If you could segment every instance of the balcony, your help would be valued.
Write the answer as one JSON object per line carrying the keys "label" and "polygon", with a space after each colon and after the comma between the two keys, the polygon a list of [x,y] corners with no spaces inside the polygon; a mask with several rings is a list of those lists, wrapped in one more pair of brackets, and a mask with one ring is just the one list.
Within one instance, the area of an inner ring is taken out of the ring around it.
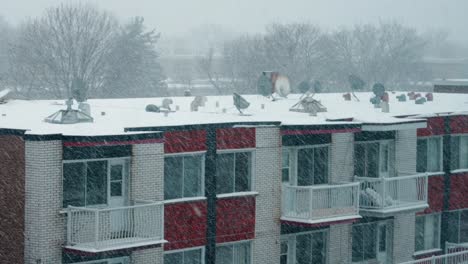
{"label": "balcony", "polygon": [[163,239],[164,229],[164,206],[163,202],[145,202],[141,201],[134,204],[135,205],[113,208],[99,208],[77,207],[69,206],[67,209],[67,243],[66,248],[85,252],[96,253],[106,251],[159,244],[167,242]]}
{"label": "balcony", "polygon": [[434,256],[427,258],[412,261],[401,263],[399,264],[464,264],[468,263],[468,251],[464,250],[466,251],[462,251],[450,253],[442,255]]}
{"label": "balcony", "polygon": [[350,183],[327,185],[301,186],[292,186],[288,184],[284,184],[282,190],[282,215],[281,220],[305,223],[311,224],[345,220],[350,219],[360,218],[359,213],[359,183]]}
{"label": "balcony", "polygon": [[360,213],[370,216],[383,217],[396,212],[408,210],[419,210],[428,207],[427,199],[428,199],[428,174],[416,174],[416,175],[392,177],[388,178],[379,178],[355,177],[356,181],[360,182]]}

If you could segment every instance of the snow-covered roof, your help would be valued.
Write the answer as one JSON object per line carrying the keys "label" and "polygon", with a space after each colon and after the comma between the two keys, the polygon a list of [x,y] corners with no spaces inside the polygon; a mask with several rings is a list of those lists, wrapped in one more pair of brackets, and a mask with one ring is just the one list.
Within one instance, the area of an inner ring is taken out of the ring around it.
{"label": "snow-covered roof", "polygon": [[460,86],[468,86],[468,79],[437,79],[433,81],[434,85],[443,85]]}
{"label": "snow-covered roof", "polygon": [[[144,127],[161,127],[204,124],[258,122],[280,122],[284,125],[311,125],[344,124],[390,124],[410,122],[415,122],[414,118],[398,118],[398,116],[421,115],[427,116],[439,113],[450,113],[457,112],[466,114],[468,110],[468,94],[434,94],[434,101],[423,104],[416,104],[412,99],[405,102],[398,102],[396,97],[400,92],[390,93],[390,113],[383,113],[380,108],[376,108],[368,101],[374,95],[370,93],[356,93],[360,101],[353,99],[349,101],[344,100],[342,94],[334,93],[316,94],[313,98],[318,100],[327,108],[327,112],[319,112],[316,116],[312,116],[307,113],[292,112],[288,109],[299,101],[300,95],[292,94],[285,99],[274,101],[259,95],[249,95],[243,96],[251,103],[242,116],[234,106],[232,96],[208,96],[205,106],[200,108],[197,112],[190,112],[190,105],[195,97],[170,97],[173,101],[172,110],[178,106],[179,110],[166,115],[162,113],[146,112],[145,108],[148,104],[161,105],[164,98],[115,99],[93,99],[87,100],[91,107],[91,115],[94,119],[94,123],[62,124],[53,124],[43,121],[46,117],[61,109],[67,109],[64,100],[11,100],[4,104],[0,104],[0,128],[27,130],[27,134],[39,135],[54,134],[60,134],[72,136],[84,136],[117,135],[125,134],[125,128]],[[350,119],[353,121],[335,121]]]}

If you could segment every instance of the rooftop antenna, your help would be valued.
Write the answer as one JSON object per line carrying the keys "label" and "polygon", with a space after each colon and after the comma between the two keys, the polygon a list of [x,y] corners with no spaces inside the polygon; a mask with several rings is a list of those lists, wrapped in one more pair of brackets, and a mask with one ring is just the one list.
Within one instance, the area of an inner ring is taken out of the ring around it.
{"label": "rooftop antenna", "polygon": [[250,103],[244,98],[240,95],[236,93],[233,93],[233,98],[234,104],[237,109],[240,113],[242,115],[244,114],[242,110],[243,110],[249,107],[250,105]]}

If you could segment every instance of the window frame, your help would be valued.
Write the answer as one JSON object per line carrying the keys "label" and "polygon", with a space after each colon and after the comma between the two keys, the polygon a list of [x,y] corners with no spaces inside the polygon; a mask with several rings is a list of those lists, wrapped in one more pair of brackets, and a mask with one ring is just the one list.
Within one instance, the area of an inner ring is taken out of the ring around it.
{"label": "window frame", "polygon": [[[365,159],[364,169],[365,171],[365,175],[356,175],[356,157],[355,153],[356,149],[356,145],[368,145],[378,143],[378,152],[379,158],[378,156],[377,172],[378,176],[376,179],[393,177],[397,176],[395,167],[396,165],[396,150],[395,139],[378,139],[380,140],[359,141],[355,141],[353,147],[353,174],[358,177],[367,178],[375,178],[373,177],[369,177],[368,170],[369,163],[367,157],[367,147],[366,150],[366,154],[364,155]],[[387,171],[382,171],[382,146],[384,145],[388,146],[387,167]]]}
{"label": "window frame", "polygon": [[[229,242],[221,243],[216,243],[216,251],[218,247],[228,246],[232,246],[233,248],[233,256],[234,254],[234,247],[237,245],[245,244],[249,244],[250,251],[250,255],[249,264],[253,264],[254,257],[253,254],[253,239],[248,239],[250,240],[245,240]],[[232,264],[237,264],[235,263],[234,263],[234,259]],[[217,263],[216,261],[215,263]]]}
{"label": "window frame", "polygon": [[[421,252],[433,251],[434,250],[439,250],[441,249],[440,245],[441,231],[441,213],[432,213],[434,214],[416,215],[416,216],[415,222],[418,218],[424,218],[423,245],[424,248],[420,250],[416,250],[417,238],[417,236],[415,236],[415,254],[417,254]],[[437,225],[437,229],[433,230],[434,234],[432,234],[433,236],[434,241],[431,242],[434,243],[435,241],[435,247],[430,248],[426,248],[425,241],[426,243],[425,239],[427,235],[426,224],[427,226],[427,220],[429,217],[432,219],[432,223],[431,223],[433,227],[436,227],[434,223],[434,219],[437,219],[438,223]],[[416,222],[415,223],[415,230],[417,230],[416,226],[417,222]],[[434,236],[435,233],[437,233],[437,236]]]}
{"label": "window frame", "polygon": [[[429,136],[417,137],[416,142],[416,147],[417,145],[419,140],[426,140],[426,166],[425,171],[417,171],[418,167],[418,152],[416,148],[416,172],[421,173],[425,173],[438,174],[443,173],[443,143],[444,145],[443,135],[435,135],[433,136]],[[428,150],[429,152],[427,140],[429,140],[430,139],[438,139],[439,141],[439,162],[438,160],[439,164],[438,163],[439,170],[437,171],[428,171],[428,167],[427,165],[429,162],[429,155]]]}
{"label": "window frame", "polygon": [[[87,199],[86,194],[86,186],[85,189],[85,198],[84,196],[85,206],[76,206],[76,207],[99,208],[103,208],[109,206],[110,185],[109,172],[111,161],[124,161],[127,165],[127,172],[125,176],[125,184],[124,188],[127,190],[126,197],[127,203],[129,199],[129,191],[131,175],[131,156],[125,157],[104,158],[86,159],[80,159],[66,160],[62,160],[61,173],[62,171],[62,206],[63,208],[64,197],[63,193],[64,193],[65,180],[64,165],[66,164],[79,163],[83,163],[85,164],[89,162],[105,161],[107,162],[106,173],[106,204],[99,204],[87,205],[86,202]],[[87,180],[87,175],[86,175],[85,182],[85,187]]]}
{"label": "window frame", "polygon": [[[128,256],[124,256],[122,257],[108,258],[104,259],[96,260],[81,262],[75,262],[72,264],[94,264],[103,262],[107,262],[109,264],[109,261],[121,261],[126,264],[130,264],[130,257]],[[113,263],[111,262],[110,262],[111,264]]]}
{"label": "window frame", "polygon": [[[235,185],[236,187],[235,181],[236,177],[235,172],[235,164],[233,168],[234,170],[233,189],[231,192],[227,192],[219,193],[216,189],[216,194],[218,197],[221,196],[229,196],[233,194],[246,193],[250,193],[255,192],[255,163],[256,153],[255,148],[245,148],[241,149],[226,149],[218,150],[216,151],[217,159],[218,161],[219,156],[225,154],[234,154],[234,165],[236,161],[235,156],[236,153],[246,153],[250,154],[250,166],[249,171],[250,175],[249,179],[250,183],[250,190],[249,190],[238,192],[235,191]],[[216,172],[216,177],[218,177],[218,169]],[[218,166],[217,162],[215,166]]]}
{"label": "window frame", "polygon": [[184,252],[197,250],[201,250],[201,260],[200,264],[204,264],[205,262],[205,246],[199,246],[197,247],[193,247],[180,249],[164,251],[163,254],[163,264],[164,264],[164,256],[168,254],[184,253]]}
{"label": "window frame", "polygon": [[[328,263],[330,257],[328,253],[330,245],[329,246],[330,238],[330,233],[328,229],[319,229],[319,230],[300,232],[289,234],[287,234],[281,235],[280,242],[280,247],[282,242],[286,242],[288,246],[287,257],[287,262],[292,264],[296,263],[297,259],[296,258],[296,253],[297,249],[296,248],[297,236],[304,235],[309,235],[313,236],[313,234],[322,233],[325,241],[323,241],[324,246],[323,253],[324,257],[325,255],[325,263]],[[281,253],[280,256],[282,255]]]}
{"label": "window frame", "polygon": [[[164,201],[169,201],[169,202],[173,201],[184,200],[196,200],[205,197],[205,169],[206,151],[198,151],[194,152],[190,152],[172,153],[164,154],[164,165],[162,166],[165,166],[165,159],[168,158],[183,158],[189,156],[201,156],[201,167],[200,178],[201,176],[200,183],[200,191],[199,195],[190,197],[184,197],[183,193],[184,187],[184,182],[185,174],[184,167],[183,165],[181,169],[183,174],[182,177],[182,187],[181,185],[182,193],[182,197],[176,198],[166,199],[164,196]],[[164,171],[163,180],[164,182],[165,180],[165,173]],[[163,196],[165,192],[165,190],[164,189],[163,192]],[[184,161],[182,161],[183,163],[184,165]]]}
{"label": "window frame", "polygon": [[[288,176],[289,182],[281,182],[284,184],[288,184],[294,186],[298,186],[298,171],[299,167],[298,162],[298,154],[300,150],[304,149],[327,148],[328,155],[327,164],[327,173],[326,177],[327,179],[327,183],[321,184],[313,184],[316,185],[326,185],[330,184],[331,172],[331,161],[332,157],[331,152],[331,143],[324,144],[319,144],[300,146],[283,147],[282,151],[286,151],[289,153],[289,174]],[[283,170],[283,165],[282,168]]]}
{"label": "window frame", "polygon": [[[451,140],[450,145],[451,143],[452,153],[453,151],[453,141],[451,141],[455,138],[458,138],[459,142],[458,143],[458,150],[457,148],[458,156],[457,167],[455,168],[453,168],[453,164],[449,164],[451,165],[450,167],[451,171],[468,171],[468,163],[466,164],[467,166],[465,167],[461,167],[462,160],[463,158],[462,151],[461,138],[466,138],[464,139],[468,141],[468,134],[464,133],[459,133],[461,134],[452,134],[451,136]],[[464,151],[468,152],[468,149]]]}

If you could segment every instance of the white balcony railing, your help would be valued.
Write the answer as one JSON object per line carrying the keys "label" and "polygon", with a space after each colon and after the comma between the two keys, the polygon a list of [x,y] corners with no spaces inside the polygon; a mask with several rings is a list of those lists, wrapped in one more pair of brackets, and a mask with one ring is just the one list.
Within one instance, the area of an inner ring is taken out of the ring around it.
{"label": "white balcony railing", "polygon": [[441,255],[412,261],[401,263],[402,264],[468,264],[468,251],[460,251],[462,252],[458,252]]}
{"label": "white balcony railing", "polygon": [[157,244],[167,242],[163,239],[164,229],[164,206],[163,202],[146,202],[130,206],[111,208],[94,208],[69,206],[67,210],[67,248],[89,252],[97,252]]}
{"label": "white balcony railing", "polygon": [[359,215],[359,183],[354,183],[349,183],[329,185],[299,186],[292,186],[288,184],[283,184],[282,195],[282,220],[310,223],[314,223],[361,217]]}
{"label": "white balcony railing", "polygon": [[355,177],[356,181],[360,182],[360,205],[361,209],[378,210],[382,210],[417,207],[427,206],[428,192],[428,174],[416,174],[416,175],[392,177],[388,178],[379,178]]}

